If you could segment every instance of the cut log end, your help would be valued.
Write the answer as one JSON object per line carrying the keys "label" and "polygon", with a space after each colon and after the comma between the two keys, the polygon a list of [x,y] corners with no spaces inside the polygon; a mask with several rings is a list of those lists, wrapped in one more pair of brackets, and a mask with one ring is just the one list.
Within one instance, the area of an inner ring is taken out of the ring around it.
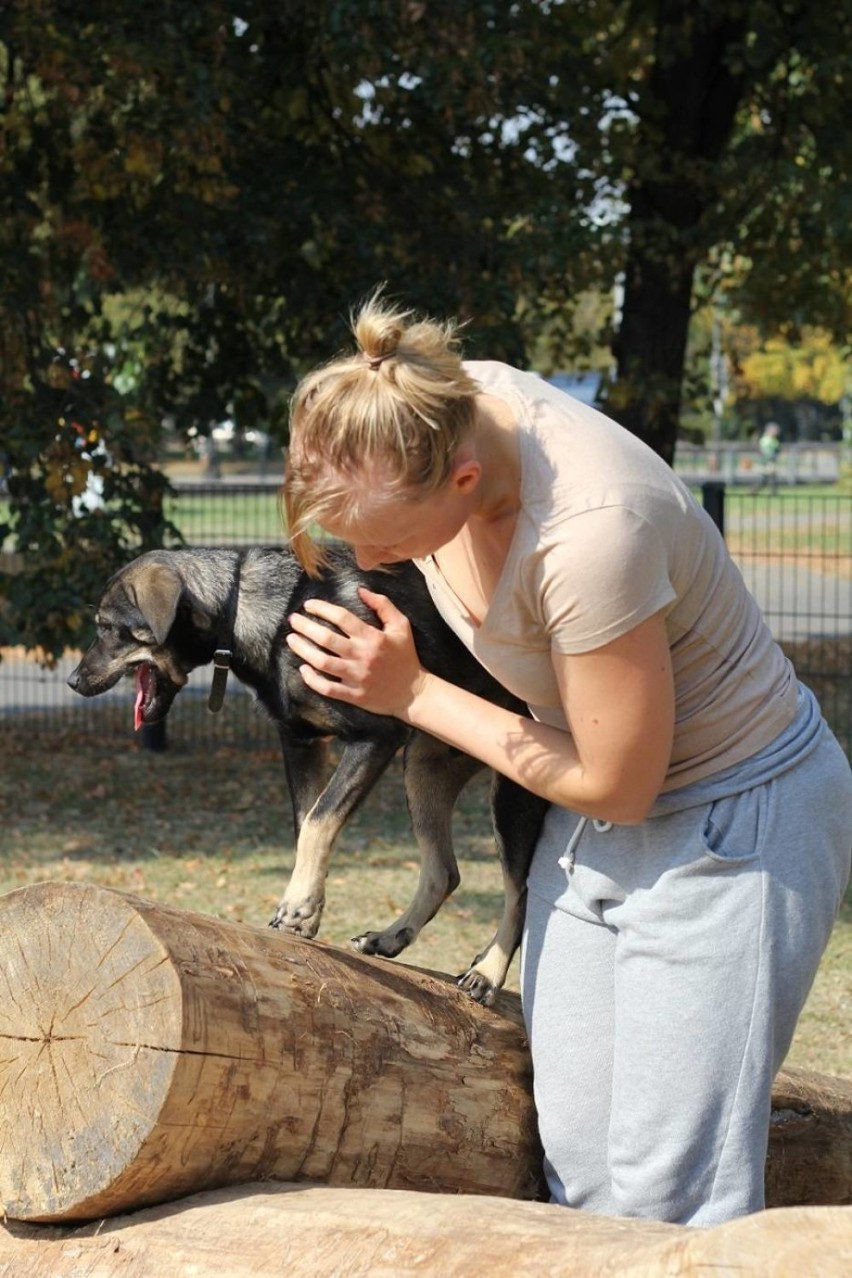
{"label": "cut log end", "polygon": [[6,1001],[0,1016],[0,1087],[9,1104],[4,1105],[3,1156],[0,1165],[0,1199],[8,1215],[20,1218],[61,1217],[71,1205],[80,1207],[82,1186],[87,1196],[107,1186],[137,1155],[168,1092],[181,1039],[182,1007],[180,981],[163,946],[128,900],[115,895],[107,913],[93,907],[98,890],[52,884],[50,892],[23,890],[6,897],[0,936],[0,967],[6,987]]}

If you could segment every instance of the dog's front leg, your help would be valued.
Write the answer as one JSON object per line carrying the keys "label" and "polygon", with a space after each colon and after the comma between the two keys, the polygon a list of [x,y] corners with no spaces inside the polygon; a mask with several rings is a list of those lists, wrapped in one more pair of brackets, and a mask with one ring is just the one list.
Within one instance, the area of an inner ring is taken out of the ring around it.
{"label": "dog's front leg", "polygon": [[318,735],[308,736],[295,736],[284,724],[278,724],[278,730],[292,810],[296,841],[307,817],[327,783],[329,771],[329,749],[330,737]]}
{"label": "dog's front leg", "polygon": [[301,816],[301,802],[307,792],[307,783],[297,768],[308,759],[303,753],[285,753],[297,824],[297,843],[293,873],[270,925],[309,938],[316,937],[325,903],[325,884],[330,859],[336,839],[348,820],[385,770],[400,744],[397,736],[382,741],[357,739],[345,745],[338,765],[325,788],[321,790],[308,810]]}
{"label": "dog's front leg", "polygon": [[[303,844],[302,832],[313,808],[325,787],[327,779],[329,738],[322,736],[303,737],[295,735],[286,724],[277,724],[292,810],[296,848],[296,855],[293,875],[270,923],[270,927],[281,928],[307,936],[315,936],[323,906],[323,888],[325,875],[321,868],[324,854],[318,831],[308,830]],[[293,884],[298,870],[303,884]]]}

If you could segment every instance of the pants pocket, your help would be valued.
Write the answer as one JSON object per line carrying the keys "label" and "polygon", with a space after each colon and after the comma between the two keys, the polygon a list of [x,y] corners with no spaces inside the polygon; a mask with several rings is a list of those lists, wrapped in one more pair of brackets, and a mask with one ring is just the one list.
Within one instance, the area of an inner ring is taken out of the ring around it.
{"label": "pants pocket", "polygon": [[702,838],[705,854],[717,863],[737,865],[759,858],[762,847],[769,785],[762,785],[753,790],[718,799],[709,806],[703,830]]}

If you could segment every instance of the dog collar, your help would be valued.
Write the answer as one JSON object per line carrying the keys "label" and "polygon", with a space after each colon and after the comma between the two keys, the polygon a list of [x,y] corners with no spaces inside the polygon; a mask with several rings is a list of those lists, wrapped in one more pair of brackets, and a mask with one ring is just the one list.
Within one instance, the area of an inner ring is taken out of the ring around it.
{"label": "dog collar", "polygon": [[208,710],[214,714],[221,709],[224,699],[228,676],[233,658],[234,634],[237,614],[243,553],[237,556],[234,575],[223,610],[221,627],[217,639],[217,645],[213,657],[214,668],[213,679],[208,700]]}

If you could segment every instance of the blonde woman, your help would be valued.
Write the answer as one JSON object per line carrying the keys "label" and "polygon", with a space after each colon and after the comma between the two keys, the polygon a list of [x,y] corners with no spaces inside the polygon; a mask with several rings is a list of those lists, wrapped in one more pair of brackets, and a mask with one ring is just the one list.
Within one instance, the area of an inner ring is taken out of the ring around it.
{"label": "blonde woman", "polygon": [[288,643],[302,660],[302,677],[316,692],[402,719],[475,756],[551,802],[530,872],[520,981],[533,1058],[535,1095],[552,1199],[588,1211],[708,1226],[761,1208],[772,1077],[783,1061],[849,879],[852,773],[816,704],[773,639],[711,521],[663,460],[617,424],[532,375],[492,361],[463,362],[452,324],[418,320],[375,296],[353,321],[356,349],[308,375],[296,392],[284,495],[293,545],[309,571],[322,561],[313,526],[351,543],[362,568],[414,559],[444,617],[482,664],[530,706],[533,721],[488,704],[420,668],[405,617],[381,594],[363,592],[381,627],[368,626],[345,610],[316,600],[293,618]]}

